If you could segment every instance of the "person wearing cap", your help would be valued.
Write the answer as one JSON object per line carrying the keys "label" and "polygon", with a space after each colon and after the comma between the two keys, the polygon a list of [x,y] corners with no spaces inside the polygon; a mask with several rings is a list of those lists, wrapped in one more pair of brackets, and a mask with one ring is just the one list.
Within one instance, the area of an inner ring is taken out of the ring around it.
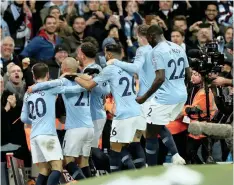
{"label": "person wearing cap", "polygon": [[34,64],[39,63],[44,63],[48,65],[49,69],[49,74],[51,79],[55,79],[59,78],[61,74],[60,69],[62,63],[64,59],[68,57],[68,50],[66,46],[62,44],[60,44],[55,47],[54,57],[52,59],[48,60],[40,60],[34,61],[36,60],[30,60],[28,61],[24,59],[22,62],[22,63],[25,69],[26,68],[29,66],[32,67]]}

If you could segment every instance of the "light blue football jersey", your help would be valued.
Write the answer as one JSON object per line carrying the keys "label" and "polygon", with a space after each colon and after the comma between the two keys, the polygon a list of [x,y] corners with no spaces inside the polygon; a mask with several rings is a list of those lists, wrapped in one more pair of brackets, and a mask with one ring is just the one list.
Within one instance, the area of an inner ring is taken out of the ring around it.
{"label": "light blue football jersey", "polygon": [[55,103],[57,95],[57,94],[74,93],[80,92],[82,88],[80,86],[76,85],[76,86],[69,87],[61,86],[53,88],[47,90],[37,91],[33,93],[28,94],[27,92],[24,97],[24,102],[21,114],[21,120],[23,123],[32,124],[32,128],[30,138],[34,138],[38,135],[57,135],[55,125]]}
{"label": "light blue football jersey", "polygon": [[62,83],[58,83],[62,80],[63,81],[62,85],[69,87],[76,86],[80,87],[80,91],[75,94],[74,93],[70,93],[62,94],[62,96],[66,110],[66,115],[65,128],[66,130],[76,128],[80,128],[84,127],[87,128],[91,128],[93,127],[93,123],[91,118],[90,103],[90,92],[80,86],[75,82],[73,82],[65,78],[61,78],[63,79],[59,79],[41,83],[36,84],[33,88],[33,92],[40,90],[49,89],[47,88],[55,87],[61,84]]}
{"label": "light blue football jersey", "polygon": [[183,48],[174,43],[167,41],[163,41],[158,44],[158,45],[154,47],[150,55],[150,60],[152,63],[155,71],[162,69],[166,70],[165,71],[165,80],[161,87],[156,91],[155,96],[156,102],[160,104],[175,104],[185,102],[187,99],[187,90],[185,84],[185,68],[189,67],[189,66],[186,54]]}
{"label": "light blue football jersey", "polygon": [[[110,87],[108,82],[107,81],[100,84],[94,88],[92,89],[91,94],[91,98],[90,105],[91,103],[90,109],[91,107],[91,113],[92,119],[93,121],[102,119],[106,119],[106,113],[104,109],[104,99],[106,95],[110,93]],[[98,69],[101,73],[102,69],[98,64],[94,63],[93,63],[91,64],[90,64],[83,69],[83,71],[88,68],[93,68]]]}
{"label": "light blue football jersey", "polygon": [[139,89],[138,96],[141,96],[145,94],[151,86],[155,78],[155,72],[152,63],[149,59],[149,55],[152,50],[152,47],[149,45],[144,45],[146,46],[142,46],[137,49],[136,54],[134,61],[134,63],[129,63],[123,62],[116,60],[114,61],[114,65],[115,65],[123,69],[128,72],[133,73],[137,73],[139,76]]}
{"label": "light blue football jersey", "polygon": [[110,86],[111,92],[114,98],[116,105],[116,111],[114,119],[119,120],[125,119],[141,115],[140,105],[136,102],[136,94],[134,84],[134,77],[122,69],[114,65],[110,65],[106,67],[105,67],[100,74],[93,79],[97,84],[101,84],[104,82],[108,81]]}

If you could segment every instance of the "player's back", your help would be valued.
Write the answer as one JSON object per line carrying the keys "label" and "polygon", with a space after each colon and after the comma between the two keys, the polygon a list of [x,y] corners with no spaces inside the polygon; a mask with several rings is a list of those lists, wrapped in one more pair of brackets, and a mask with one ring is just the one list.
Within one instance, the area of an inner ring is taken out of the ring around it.
{"label": "player's back", "polygon": [[161,86],[156,92],[156,100],[158,103],[165,104],[175,104],[183,102],[185,102],[187,98],[187,92],[184,80],[185,80],[185,68],[189,67],[187,57],[185,52],[182,47],[181,47],[174,43],[166,41],[162,42],[161,42],[154,48],[153,49],[151,55],[152,59],[151,60],[153,64],[155,69],[165,69],[165,80],[163,84]]}
{"label": "player's back", "polygon": [[24,99],[24,105],[26,102],[28,110],[28,117],[32,124],[31,136],[30,137],[32,138],[37,136],[38,135],[57,135],[55,125],[55,105],[56,95],[52,93],[51,94],[51,90],[41,90],[43,91],[38,91],[30,94],[26,93]]}
{"label": "player's back", "polygon": [[[90,105],[91,111],[92,120],[106,119],[106,112],[104,110],[104,98],[106,94],[101,94],[103,93],[99,92],[103,90],[100,88],[106,88],[107,84],[108,86],[107,82],[103,82],[103,84],[98,84],[99,87],[95,87],[91,92],[91,97],[90,101],[91,107]],[[84,69],[84,72],[86,68],[98,69],[101,73],[102,69],[98,64],[94,63],[93,63],[89,65]]]}
{"label": "player's back", "polygon": [[[66,110],[66,114],[65,129],[82,128],[80,127],[92,128],[93,126],[92,117],[91,119],[90,102],[90,98],[91,96],[89,91],[83,91],[85,92],[77,93],[67,93],[62,95],[64,102],[64,103]],[[77,83],[72,81],[66,80],[64,83],[65,86],[75,86],[78,84]]]}
{"label": "player's back", "polygon": [[138,116],[141,114],[139,104],[135,101],[136,97],[135,84],[134,77],[125,71],[118,67],[114,65],[110,65],[103,69],[103,71],[106,70],[111,71],[110,73],[111,75],[109,79],[109,82],[112,94],[116,103],[116,117],[113,119],[119,119],[119,120],[128,118]]}

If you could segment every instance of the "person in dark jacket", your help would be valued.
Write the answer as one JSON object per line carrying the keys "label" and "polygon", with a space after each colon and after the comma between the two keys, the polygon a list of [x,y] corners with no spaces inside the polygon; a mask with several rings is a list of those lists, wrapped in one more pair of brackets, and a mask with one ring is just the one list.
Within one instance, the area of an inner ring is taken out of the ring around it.
{"label": "person in dark jacket", "polygon": [[27,147],[25,135],[24,130],[24,124],[20,121],[20,117],[21,111],[23,104],[23,98],[25,90],[25,84],[22,80],[23,74],[19,66],[13,65],[10,69],[9,80],[6,84],[4,89],[3,79],[1,76],[1,106],[3,107],[1,110],[1,160],[3,163],[6,159],[5,154],[8,152],[13,152],[15,157],[24,160],[26,166],[31,166],[31,159],[30,154]]}
{"label": "person in dark jacket", "polygon": [[82,44],[83,40],[86,36],[86,35],[85,31],[86,27],[85,19],[83,17],[77,16],[74,20],[72,27],[73,27],[73,31],[72,35],[65,38],[64,40],[64,44],[68,47],[69,51],[69,56],[74,57],[76,57],[76,51],[78,47],[78,46]]}
{"label": "person in dark jacket", "polygon": [[101,49],[101,45],[103,41],[106,37],[107,35],[107,31],[104,29],[107,22],[108,15],[106,15],[102,12],[100,10],[100,2],[96,1],[88,1],[88,7],[90,11],[84,14],[84,17],[86,21],[86,26],[87,36],[91,36],[97,39],[98,42]]}
{"label": "person in dark jacket", "polygon": [[61,39],[57,36],[55,35],[56,27],[56,19],[52,16],[47,16],[44,21],[44,29],[41,30],[38,36],[34,37],[31,42],[27,45],[21,53],[20,55],[24,57],[27,57],[32,58],[36,60],[47,60],[52,59],[52,58],[54,55],[54,49],[56,45],[61,43]]}
{"label": "person in dark jacket", "polygon": [[11,35],[14,40],[16,45],[15,50],[17,53],[21,52],[25,45],[26,38],[30,37],[30,32],[29,27],[28,29],[25,21],[26,15],[24,12],[24,8],[23,1],[17,1],[15,0],[14,2],[9,4],[5,12],[4,11],[3,19],[7,22],[9,29]]}

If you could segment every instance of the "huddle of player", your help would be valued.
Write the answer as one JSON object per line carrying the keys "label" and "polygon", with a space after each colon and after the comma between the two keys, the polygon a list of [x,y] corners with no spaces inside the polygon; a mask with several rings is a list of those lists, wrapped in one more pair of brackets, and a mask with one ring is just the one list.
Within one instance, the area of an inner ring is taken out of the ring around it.
{"label": "huddle of player", "polygon": [[[163,143],[166,145],[173,156],[171,161],[175,164],[185,164],[184,159],[180,157],[173,139],[170,133],[165,126],[179,115],[187,98],[187,93],[185,83],[185,74],[189,76],[189,67],[187,58],[184,50],[175,44],[165,40],[162,29],[156,25],[150,26],[142,25],[138,27],[137,34],[138,42],[140,46],[137,51],[134,63],[128,63],[122,62],[122,49],[120,45],[116,44],[106,46],[105,54],[107,65],[103,70],[95,62],[96,50],[92,43],[83,43],[78,49],[78,57],[80,64],[83,68],[82,74],[96,68],[100,73],[91,77],[85,74],[73,75],[77,72],[78,65],[75,59],[67,57],[62,64],[61,68],[63,75],[60,79],[49,81],[49,70],[47,65],[39,63],[33,66],[32,71],[36,84],[30,88],[30,93],[25,93],[24,104],[22,109],[21,118],[22,122],[32,125],[31,137],[31,148],[33,163],[38,163],[39,169],[39,174],[36,185],[44,184],[53,185],[58,184],[63,166],[76,181],[91,176],[89,164],[89,157],[92,148],[97,148],[98,139],[101,135],[106,120],[106,116],[103,106],[103,98],[110,93],[113,95],[116,105],[116,112],[113,120],[110,139],[111,147],[109,154],[110,171],[113,172],[128,169],[143,168],[147,164],[152,166],[157,164],[158,144],[158,134],[162,139]],[[57,94],[61,94],[66,108],[65,135],[62,147],[61,147],[56,132],[55,124],[55,103]],[[137,95],[135,91],[134,74],[138,74],[139,78],[139,91]],[[140,140],[143,134],[146,139],[146,143],[145,152],[140,143]]]}

